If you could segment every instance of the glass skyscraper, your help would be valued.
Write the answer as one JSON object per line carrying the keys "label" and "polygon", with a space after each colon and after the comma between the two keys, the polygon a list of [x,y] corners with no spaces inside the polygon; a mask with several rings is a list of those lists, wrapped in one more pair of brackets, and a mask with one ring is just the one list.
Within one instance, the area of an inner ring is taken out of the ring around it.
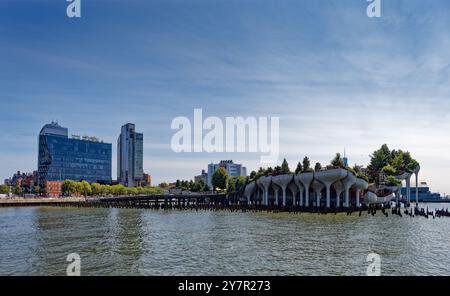
{"label": "glass skyscraper", "polygon": [[137,186],[142,182],[144,177],[143,166],[143,133],[136,133],[135,124],[129,123],[122,126],[120,135],[117,142],[117,171],[118,181],[123,185],[128,187]]}
{"label": "glass skyscraper", "polygon": [[53,122],[44,126],[39,135],[38,172],[38,182],[40,186],[45,186],[46,181],[62,181],[66,180],[94,182],[109,184],[112,182],[111,169],[112,171],[112,145],[107,143],[99,142],[95,137],[68,137],[68,129],[60,126],[57,123]]}

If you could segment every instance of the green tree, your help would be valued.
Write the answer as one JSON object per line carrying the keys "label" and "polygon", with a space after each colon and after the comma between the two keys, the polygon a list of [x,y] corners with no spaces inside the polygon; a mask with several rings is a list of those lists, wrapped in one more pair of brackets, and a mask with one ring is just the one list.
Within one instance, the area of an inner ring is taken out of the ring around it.
{"label": "green tree", "polygon": [[391,164],[393,154],[396,154],[392,152],[391,152],[387,145],[383,144],[379,149],[374,151],[370,157],[370,163],[368,167],[367,167],[369,175],[369,178],[371,182],[379,183],[379,175],[383,168],[388,165]]}
{"label": "green tree", "polygon": [[297,166],[295,170],[295,174],[298,174],[302,172],[303,171],[303,167],[301,162],[298,162]]}
{"label": "green tree", "polygon": [[367,182],[369,182],[369,179],[365,172],[364,173],[363,167],[355,164],[353,168],[353,172],[354,171],[356,176],[359,178],[363,179]]}
{"label": "green tree", "polygon": [[79,188],[80,188],[79,193],[86,197],[92,194],[92,190],[90,184],[86,181],[83,181],[78,184]]}
{"label": "green tree", "polygon": [[306,156],[305,156],[302,163],[303,167],[303,172],[306,172],[311,171],[310,161],[308,157]]}
{"label": "green tree", "polygon": [[250,179],[252,179],[252,180],[256,178],[257,172],[256,171],[252,171],[250,174]]}
{"label": "green tree", "polygon": [[331,165],[335,168],[344,168],[345,166],[345,164],[343,158],[342,158],[340,153],[336,153],[336,155],[331,162]]}
{"label": "green tree", "polygon": [[273,175],[274,171],[275,170],[271,167],[268,167],[265,172],[265,175],[268,176]]}
{"label": "green tree", "polygon": [[199,192],[203,192],[205,190],[206,182],[205,184],[204,180],[200,179],[197,183],[198,189]]}
{"label": "green tree", "polygon": [[0,194],[8,194],[9,192],[9,186],[5,184],[4,184],[0,186]]}
{"label": "green tree", "polygon": [[160,183],[159,186],[160,188],[165,189],[169,188],[169,184],[166,182],[162,182],[164,183]]}
{"label": "green tree", "polygon": [[277,176],[282,174],[282,170],[281,166],[275,166],[274,170],[273,171],[273,176]]}
{"label": "green tree", "polygon": [[289,174],[291,172],[287,161],[288,160],[284,159],[281,166],[281,173],[284,174]]}
{"label": "green tree", "polygon": [[138,191],[139,192],[137,188],[135,187],[129,187],[127,188],[126,189],[126,194],[129,195],[134,195],[132,196],[138,195]]}
{"label": "green tree", "polygon": [[229,177],[227,172],[224,167],[220,167],[219,169],[215,171],[212,177],[212,184],[214,189],[217,188],[223,190],[227,190],[228,186]]}
{"label": "green tree", "polygon": [[91,186],[91,191],[93,196],[101,196],[103,194],[103,190],[102,185],[101,185],[98,183],[92,183]]}
{"label": "green tree", "polygon": [[414,170],[419,164],[416,160],[412,158],[410,153],[408,152],[399,151],[396,155],[392,161],[392,165],[396,170],[396,171],[400,173],[407,172],[412,173]]}
{"label": "green tree", "polygon": [[119,184],[120,185],[113,185],[111,188],[111,193],[116,196],[125,195],[126,193],[126,189],[123,185]]}
{"label": "green tree", "polygon": [[236,176],[229,178],[229,191],[232,192],[237,192],[243,189],[245,186],[247,182],[247,178],[242,176]]}
{"label": "green tree", "polygon": [[322,170],[322,166],[318,161],[315,165],[314,171],[316,171],[317,172]]}
{"label": "green tree", "polygon": [[14,195],[19,196],[21,195],[23,191],[21,187],[19,186],[14,186],[12,191]]}
{"label": "green tree", "polygon": [[101,195],[103,196],[107,196],[111,194],[111,186],[109,185],[103,184],[105,185],[101,185]]}
{"label": "green tree", "polygon": [[33,192],[38,195],[40,195],[41,191],[41,187],[39,186],[34,186],[33,188]]}
{"label": "green tree", "polygon": [[67,196],[71,196],[75,193],[77,192],[77,182],[75,182],[71,180],[65,180],[63,183],[61,188],[63,195]]}
{"label": "green tree", "polygon": [[201,190],[200,191],[200,186],[198,182],[195,182],[191,188],[191,191],[194,192],[200,192]]}
{"label": "green tree", "polygon": [[265,175],[265,170],[261,167],[260,167],[256,175],[256,179],[257,178],[261,177]]}
{"label": "green tree", "polygon": [[393,176],[397,174],[396,170],[395,169],[392,165],[389,164],[384,167],[383,166],[382,172],[389,176]]}
{"label": "green tree", "polygon": [[401,185],[401,181],[396,178],[393,176],[387,176],[386,181],[386,185],[389,186],[397,186]]}

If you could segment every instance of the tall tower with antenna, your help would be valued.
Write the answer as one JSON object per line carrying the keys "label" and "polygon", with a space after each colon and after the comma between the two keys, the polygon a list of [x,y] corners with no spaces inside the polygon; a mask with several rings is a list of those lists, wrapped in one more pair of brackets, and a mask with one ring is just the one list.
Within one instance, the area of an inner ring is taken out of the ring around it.
{"label": "tall tower with antenna", "polygon": [[346,156],[346,150],[344,147],[344,156],[343,158],[344,164],[347,168],[348,166],[348,158]]}

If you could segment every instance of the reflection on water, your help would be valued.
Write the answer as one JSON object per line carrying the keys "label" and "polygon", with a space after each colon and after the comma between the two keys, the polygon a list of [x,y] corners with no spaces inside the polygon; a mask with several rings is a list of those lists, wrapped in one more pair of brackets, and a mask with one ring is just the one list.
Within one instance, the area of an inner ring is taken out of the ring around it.
{"label": "reflection on water", "polygon": [[[0,275],[64,275],[67,267],[66,256],[71,253],[81,254],[82,275],[364,275],[367,267],[366,258],[370,252],[378,253],[382,259],[382,274],[387,275],[450,275],[450,235],[450,218],[437,219],[386,217],[331,215],[252,213],[159,211],[131,209],[5,208],[0,210]],[[430,205],[430,208],[442,207],[446,205]]]}

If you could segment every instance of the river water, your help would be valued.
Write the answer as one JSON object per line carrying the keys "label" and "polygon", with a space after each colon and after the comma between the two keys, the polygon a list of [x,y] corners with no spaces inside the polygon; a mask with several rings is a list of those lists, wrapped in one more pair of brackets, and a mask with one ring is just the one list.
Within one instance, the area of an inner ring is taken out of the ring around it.
{"label": "river water", "polygon": [[[366,214],[361,216],[297,214],[281,213],[242,213],[199,211],[162,211],[134,209],[118,209],[54,208],[37,207],[33,208],[0,208],[0,275],[66,275],[67,255],[75,252],[81,256],[81,275],[365,275],[368,265],[366,261],[368,253],[378,253],[381,257],[381,275],[450,275],[450,218],[431,219],[377,215],[373,217]],[[449,205],[433,205],[429,209],[448,207]]]}

